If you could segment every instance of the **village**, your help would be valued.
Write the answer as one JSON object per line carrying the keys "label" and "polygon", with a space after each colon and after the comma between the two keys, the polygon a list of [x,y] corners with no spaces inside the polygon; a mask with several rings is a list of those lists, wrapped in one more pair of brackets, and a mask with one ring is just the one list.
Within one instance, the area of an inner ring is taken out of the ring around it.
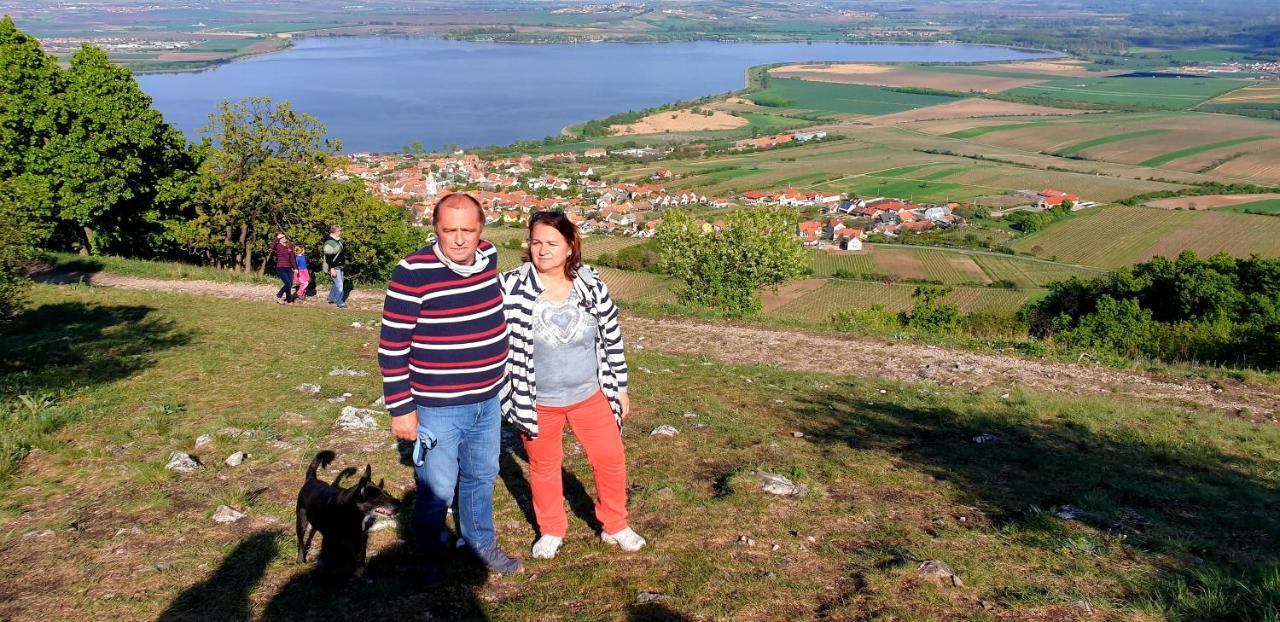
{"label": "village", "polygon": [[[637,238],[653,238],[663,210],[676,207],[700,209],[701,225],[710,232],[723,229],[724,219],[714,217],[714,210],[774,206],[799,208],[803,217],[795,233],[806,246],[830,250],[858,251],[871,234],[887,240],[907,234],[966,225],[960,203],[926,204],[889,197],[858,197],[834,191],[810,191],[793,188],[778,190],[753,190],[727,196],[712,196],[692,190],[668,190],[662,183],[676,177],[666,166],[646,167],[647,179],[606,182],[601,175],[611,165],[662,158],[671,153],[660,149],[631,147],[614,150],[598,148],[533,155],[526,154],[488,159],[459,149],[444,155],[380,154],[353,153],[336,176],[362,180],[369,192],[410,211],[416,224],[425,224],[437,199],[451,192],[464,191],[477,198],[485,212],[487,226],[523,226],[531,212],[547,210],[564,211],[581,232]],[[825,132],[793,133],[737,141],[730,149],[738,151],[771,149],[782,144],[824,139]],[[1031,195],[1028,211],[1042,210],[1067,200],[1079,203],[1078,196],[1047,188]]]}

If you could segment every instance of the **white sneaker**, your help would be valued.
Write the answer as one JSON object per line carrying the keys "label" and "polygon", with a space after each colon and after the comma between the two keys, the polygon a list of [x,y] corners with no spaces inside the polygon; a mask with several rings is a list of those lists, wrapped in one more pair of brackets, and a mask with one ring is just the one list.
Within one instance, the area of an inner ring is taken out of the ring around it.
{"label": "white sneaker", "polygon": [[553,559],[564,540],[560,537],[546,535],[542,535],[533,546],[531,556],[536,559]]}
{"label": "white sneaker", "polygon": [[601,540],[605,543],[618,545],[623,551],[632,552],[640,550],[646,543],[645,539],[628,527],[614,534],[601,533]]}

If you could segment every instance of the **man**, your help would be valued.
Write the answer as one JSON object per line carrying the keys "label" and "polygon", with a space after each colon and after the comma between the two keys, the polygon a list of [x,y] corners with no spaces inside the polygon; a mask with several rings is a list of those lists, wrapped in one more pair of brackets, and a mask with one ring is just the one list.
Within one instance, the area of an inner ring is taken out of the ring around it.
{"label": "man", "polygon": [[323,245],[324,261],[324,269],[331,278],[332,283],[327,302],[341,308],[346,308],[344,285],[345,249],[342,240],[342,232],[341,225],[331,225],[330,234]]}
{"label": "man", "polygon": [[397,439],[437,443],[415,470],[417,495],[411,521],[414,540],[427,556],[424,581],[434,584],[441,581],[441,562],[449,553],[445,516],[457,489],[459,504],[457,521],[463,541],[491,570],[500,573],[518,572],[523,566],[499,549],[493,524],[494,483],[499,471],[500,433],[499,389],[504,381],[509,346],[502,294],[497,276],[496,247],[481,238],[484,219],[480,204],[467,194],[451,194],[441,198],[433,212],[436,241],[403,259],[394,271],[385,298],[378,360],[383,377],[385,403],[392,416],[392,430]]}

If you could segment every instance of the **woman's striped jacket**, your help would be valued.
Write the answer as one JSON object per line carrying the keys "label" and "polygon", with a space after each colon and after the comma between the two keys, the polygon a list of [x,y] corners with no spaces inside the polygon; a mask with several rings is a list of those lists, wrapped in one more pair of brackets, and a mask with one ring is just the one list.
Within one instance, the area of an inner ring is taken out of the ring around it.
{"label": "woman's striped jacket", "polygon": [[[532,307],[544,287],[533,265],[528,262],[500,275],[504,298],[504,305],[510,332],[510,352],[507,363],[507,379],[501,390],[502,411],[506,420],[523,434],[535,439],[538,431],[535,372],[533,365]],[[598,328],[596,348],[599,359],[597,369],[601,388],[611,406],[617,423],[622,427],[622,410],[618,395],[627,389],[628,374],[619,322],[619,311],[609,295],[607,287],[593,268],[584,265],[578,270],[572,286],[596,317]]]}

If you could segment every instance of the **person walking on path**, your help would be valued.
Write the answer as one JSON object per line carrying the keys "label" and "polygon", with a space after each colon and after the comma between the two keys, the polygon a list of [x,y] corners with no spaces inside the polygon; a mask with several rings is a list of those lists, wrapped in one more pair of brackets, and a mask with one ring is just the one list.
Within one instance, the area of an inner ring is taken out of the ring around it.
{"label": "person walking on path", "polygon": [[440,584],[449,553],[446,513],[457,491],[459,509],[457,518],[460,534],[467,547],[490,569],[499,573],[520,572],[523,564],[507,555],[498,545],[493,520],[494,483],[499,473],[501,415],[498,394],[505,378],[508,352],[508,326],[503,311],[503,297],[497,277],[497,248],[481,239],[484,217],[480,204],[467,194],[449,194],[440,199],[433,212],[436,242],[405,257],[394,270],[385,297],[378,358],[383,379],[385,405],[392,415],[392,431],[397,439],[415,442],[431,451],[415,451],[417,495],[411,519],[412,539],[424,558],[422,581],[428,585]]}
{"label": "person walking on path", "polygon": [[327,302],[335,305],[339,308],[345,308],[346,304],[345,287],[345,248],[342,239],[342,232],[341,225],[331,225],[329,236],[324,243],[323,248],[324,259],[323,268],[331,279],[331,287],[328,295]]}
{"label": "person walking on path", "polygon": [[293,249],[284,233],[279,232],[272,244],[271,251],[275,258],[275,272],[282,282],[282,286],[275,296],[277,304],[290,304],[294,303],[293,282],[294,256]]}
{"label": "person walking on path", "polygon": [[501,275],[511,339],[508,379],[502,394],[504,417],[520,432],[529,462],[534,511],[540,536],[532,548],[532,558],[553,559],[562,543],[568,527],[562,479],[563,429],[566,423],[576,435],[593,469],[597,496],[595,513],[602,526],[601,540],[627,551],[638,551],[647,541],[628,526],[626,468],[620,427],[629,413],[628,378],[618,311],[596,270],[581,263],[581,238],[575,225],[561,212],[537,212],[531,218],[525,263]]}
{"label": "person walking on path", "polygon": [[304,300],[307,296],[307,290],[311,277],[308,262],[304,248],[300,245],[294,245],[294,262],[295,266],[294,279],[296,292],[295,296],[295,300]]}

